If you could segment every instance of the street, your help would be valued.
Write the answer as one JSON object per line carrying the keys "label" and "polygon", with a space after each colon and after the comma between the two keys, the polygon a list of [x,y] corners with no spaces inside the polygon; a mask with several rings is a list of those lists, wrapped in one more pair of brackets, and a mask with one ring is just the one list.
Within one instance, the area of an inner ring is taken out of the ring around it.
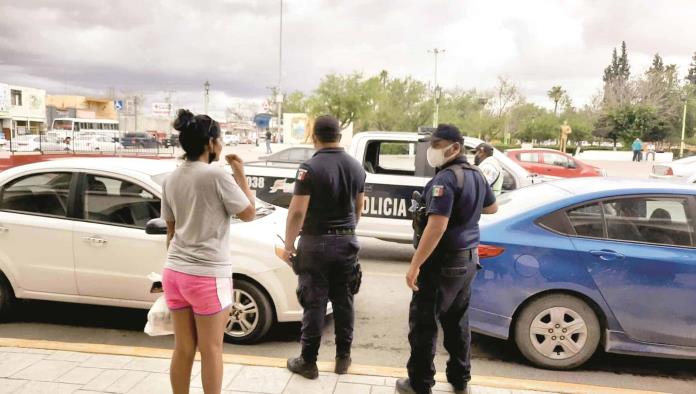
{"label": "street", "polygon": [[[356,323],[353,359],[358,364],[404,367],[409,354],[407,317],[410,294],[404,283],[404,273],[412,251],[411,246],[384,242],[371,239],[362,239],[361,261],[365,273],[362,288],[356,299]],[[679,393],[693,393],[696,377],[696,361],[659,359],[605,354],[600,353],[579,370],[568,372],[546,371],[529,366],[511,343],[474,334],[473,343],[473,374],[480,375],[568,382]],[[149,337],[141,331],[145,324],[147,311],[118,308],[43,302],[22,302],[15,316],[10,322],[0,324],[0,337],[149,347],[172,348],[172,337]],[[225,353],[277,357],[289,357],[299,354],[299,324],[282,324],[274,327],[268,337],[258,344],[245,346],[225,344]],[[330,361],[334,358],[332,320],[328,318],[319,360]],[[445,370],[446,354],[440,343],[436,363],[439,372]]]}

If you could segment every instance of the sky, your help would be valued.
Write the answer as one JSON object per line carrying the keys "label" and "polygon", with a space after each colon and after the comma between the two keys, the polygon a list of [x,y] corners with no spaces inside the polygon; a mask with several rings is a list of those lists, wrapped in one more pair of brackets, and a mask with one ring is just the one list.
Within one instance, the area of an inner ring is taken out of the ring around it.
{"label": "sky", "polygon": [[[436,57],[427,50],[437,48],[446,50],[438,56],[438,84],[444,88],[493,89],[499,75],[513,80],[528,100],[547,107],[552,105],[545,93],[554,85],[562,85],[577,106],[587,103],[602,87],[601,75],[611,56],[612,49],[626,40],[633,73],[644,72],[655,53],[660,53],[667,64],[675,63],[683,77],[696,50],[696,3],[692,0],[457,0],[283,0],[282,83],[282,90],[311,92],[327,73],[361,72],[369,76],[386,69],[393,77],[411,76],[433,84]],[[0,82],[46,89],[49,94],[105,95],[111,89],[118,94],[142,93],[148,102],[161,101],[170,91],[175,105],[203,111],[203,82],[211,81],[211,113],[221,116],[225,109],[260,103],[279,82],[279,50],[280,0],[80,0],[0,0]]]}

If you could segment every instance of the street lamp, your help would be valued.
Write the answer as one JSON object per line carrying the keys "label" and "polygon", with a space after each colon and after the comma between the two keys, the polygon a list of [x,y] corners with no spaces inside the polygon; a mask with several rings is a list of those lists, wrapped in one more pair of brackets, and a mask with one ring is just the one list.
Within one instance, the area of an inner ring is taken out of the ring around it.
{"label": "street lamp", "polygon": [[439,121],[439,101],[441,93],[439,88],[437,79],[438,75],[438,55],[445,52],[447,50],[435,48],[427,52],[434,54],[435,61],[434,80],[434,92],[433,90],[434,98],[434,102],[435,110],[433,120],[433,127],[437,128]]}
{"label": "street lamp", "polygon": [[488,102],[488,98],[484,97],[479,97],[477,101],[480,106],[479,113],[479,124],[478,139],[482,139],[482,115],[485,108]]}
{"label": "street lamp", "polygon": [[681,97],[684,102],[683,114],[682,125],[681,135],[680,146],[680,153],[679,155],[681,159],[684,156],[685,140],[686,116],[687,112],[688,97],[685,93]]}
{"label": "street lamp", "polygon": [[209,94],[210,84],[208,80],[204,83],[204,112],[207,116],[208,114],[209,100]]}

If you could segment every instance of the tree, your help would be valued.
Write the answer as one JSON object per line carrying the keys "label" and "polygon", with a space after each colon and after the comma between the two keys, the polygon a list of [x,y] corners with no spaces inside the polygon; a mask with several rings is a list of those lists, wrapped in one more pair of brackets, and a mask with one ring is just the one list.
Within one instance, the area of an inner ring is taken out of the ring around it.
{"label": "tree", "polygon": [[371,110],[365,120],[366,126],[376,130],[393,131],[415,131],[421,126],[425,125],[432,116],[433,110],[426,84],[409,76],[404,78],[389,78],[387,71],[382,71],[379,75],[366,81],[364,85],[371,98],[370,105]]}
{"label": "tree", "polygon": [[556,116],[558,112],[558,105],[559,103],[563,98],[566,94],[566,93],[565,89],[564,91],[561,86],[553,86],[547,93],[548,97],[554,102],[554,115]]}
{"label": "tree", "polygon": [[629,103],[632,96],[631,85],[629,84],[630,72],[630,67],[626,43],[623,41],[621,47],[621,55],[619,56],[615,47],[612,53],[612,59],[610,65],[604,71],[603,79],[604,83],[603,96],[604,105],[608,107],[619,107]]}
{"label": "tree", "polygon": [[308,99],[303,92],[299,91],[294,91],[286,96],[283,105],[283,112],[288,113],[304,113],[308,111]]}
{"label": "tree", "polygon": [[690,65],[686,79],[690,84],[696,86],[696,51],[692,57],[692,61]]}
{"label": "tree", "polygon": [[370,109],[370,103],[374,100],[371,96],[372,90],[365,88],[365,82],[361,73],[354,73],[347,75],[330,74],[322,78],[320,83],[313,95],[308,101],[309,112],[315,116],[326,114],[334,115],[339,121],[342,129],[359,120],[364,119],[367,113]]}

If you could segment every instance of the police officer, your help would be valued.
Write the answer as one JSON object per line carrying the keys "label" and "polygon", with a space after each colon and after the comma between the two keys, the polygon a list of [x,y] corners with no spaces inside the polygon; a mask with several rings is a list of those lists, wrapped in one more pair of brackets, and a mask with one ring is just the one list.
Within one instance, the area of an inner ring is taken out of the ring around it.
{"label": "police officer", "polygon": [[[304,309],[301,338],[302,351],[300,357],[289,359],[287,363],[288,370],[314,380],[319,376],[316,363],[327,307],[327,301],[332,301],[335,324],[336,360],[335,370],[336,374],[346,374],[351,362],[350,354],[353,337],[354,316],[353,299],[360,287],[361,273],[357,258],[359,244],[355,235],[355,228],[361,215],[366,174],[361,165],[338,145],[341,137],[339,122],[331,116],[321,116],[315,120],[312,137],[317,152],[312,158],[301,165],[296,176],[294,194],[289,207],[286,230],[284,259],[291,264],[298,275],[297,298]],[[298,235],[301,235],[295,257],[294,243]]]}
{"label": "police officer", "polygon": [[470,333],[467,313],[471,291],[470,286],[475,276],[478,264],[479,220],[481,213],[489,214],[497,212],[497,205],[492,191],[478,169],[468,163],[463,151],[463,140],[460,131],[455,126],[440,124],[428,140],[431,144],[427,152],[428,163],[437,169],[437,173],[424,189],[424,200],[427,222],[421,234],[416,234],[419,241],[406,276],[407,285],[413,290],[409,316],[411,354],[407,366],[409,378],[397,380],[396,386],[398,393],[430,393],[434,382],[435,369],[433,362],[436,348],[437,324],[438,319],[444,332],[444,345],[450,355],[446,370],[447,377],[457,393],[465,393],[470,376]]}
{"label": "police officer", "polygon": [[482,172],[488,183],[494,192],[495,196],[499,196],[502,192],[504,177],[501,165],[495,157],[493,157],[494,151],[493,146],[487,143],[480,143],[476,149],[474,163]]}

